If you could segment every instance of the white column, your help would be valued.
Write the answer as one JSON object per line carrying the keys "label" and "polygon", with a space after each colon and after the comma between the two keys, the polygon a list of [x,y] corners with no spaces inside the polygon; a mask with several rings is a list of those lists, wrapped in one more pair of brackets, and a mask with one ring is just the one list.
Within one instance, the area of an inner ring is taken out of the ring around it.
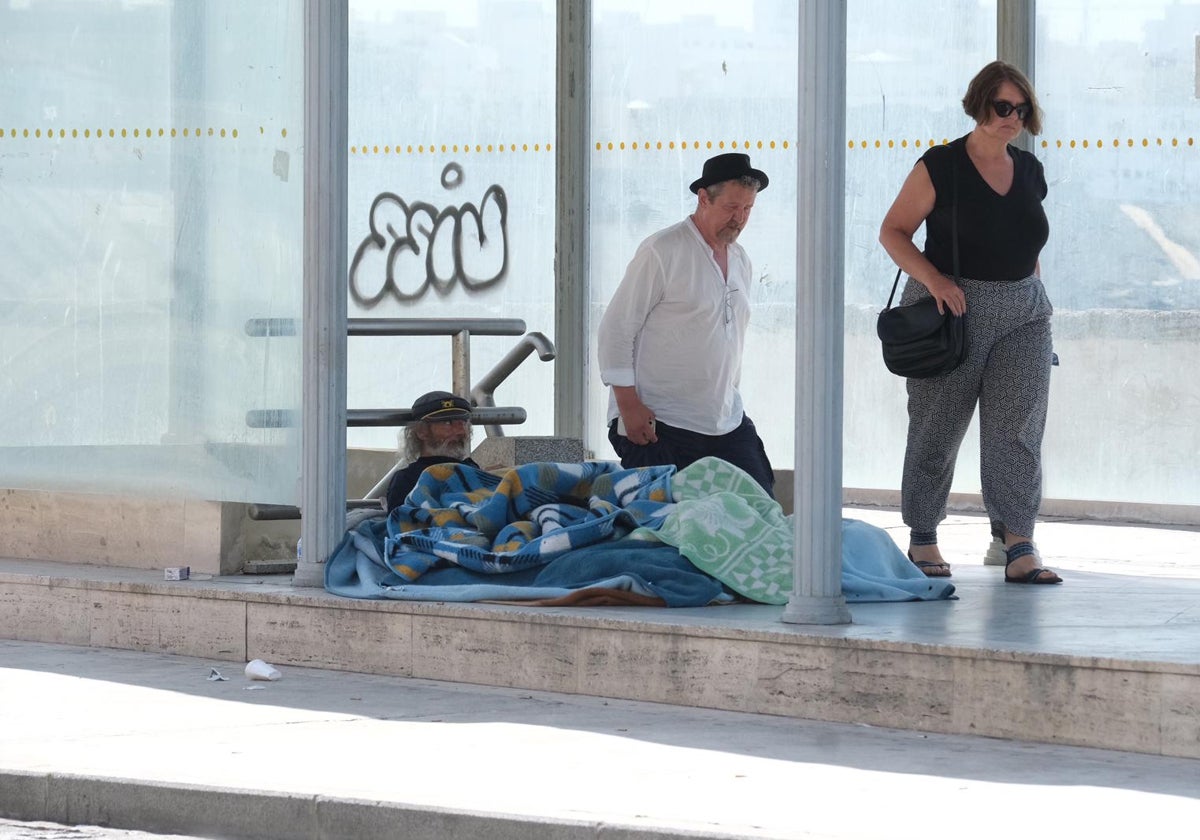
{"label": "white column", "polygon": [[324,564],[342,537],[345,526],[346,478],[346,418],[348,55],[348,0],[306,0],[304,6],[305,139],[304,162],[303,361],[301,495],[303,555],[292,582],[297,586],[323,586]]}
{"label": "white column", "polygon": [[[1035,0],[997,0],[997,57],[1021,69],[1036,87],[1035,72],[1036,23],[1035,16]],[[1026,132],[1022,132],[1015,145],[1027,151],[1033,151],[1033,138]]]}
{"label": "white column", "polygon": [[1035,72],[1036,24],[1036,0],[997,0],[997,57],[1021,69],[1030,80],[1034,80]]}
{"label": "white column", "polygon": [[800,3],[797,253],[795,464],[794,485],[794,590],[781,618],[788,623],[819,624],[851,623],[851,617],[841,590],[842,439],[845,105],[846,0],[806,0]]}
{"label": "white column", "polygon": [[588,271],[589,199],[590,73],[591,51],[590,42],[591,0],[557,0],[556,168],[555,342],[555,436],[585,439],[586,395],[590,366],[588,334],[589,289]]}

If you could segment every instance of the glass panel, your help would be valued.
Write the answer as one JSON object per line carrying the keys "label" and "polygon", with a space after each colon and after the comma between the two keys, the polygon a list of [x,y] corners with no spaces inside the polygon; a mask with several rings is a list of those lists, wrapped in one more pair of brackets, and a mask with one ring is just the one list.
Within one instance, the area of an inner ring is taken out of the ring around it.
{"label": "glass panel", "polygon": [[[422,2],[418,0],[350,0],[349,317],[354,318],[523,318],[527,329],[554,338],[555,130],[555,4],[551,2]],[[348,407],[353,408],[405,408],[427,390],[453,388],[450,337],[397,338],[351,337],[348,343]],[[529,418],[525,424],[504,427],[509,435],[547,435],[553,432],[553,367],[533,354],[494,392],[496,405],[525,407]],[[470,342],[470,381],[473,386],[522,340],[518,336],[473,338]],[[353,428],[348,431],[350,446],[394,449],[397,429]]]}
{"label": "glass panel", "polygon": [[[994,1],[968,4],[945,0],[934,4],[885,0],[851,0],[847,11],[847,89],[845,347],[843,484],[847,487],[897,489],[901,478],[907,426],[905,381],[889,373],[882,363],[874,319],[885,304],[897,269],[878,241],[879,225],[912,167],[931,143],[942,143],[968,133],[974,125],[960,105],[968,83],[978,70],[995,57],[996,10]],[[972,424],[960,450],[954,491],[978,493],[978,430]],[[915,235],[918,246],[923,244],[923,228]]]}
{"label": "glass panel", "polygon": [[[743,395],[776,467],[789,470],[794,462],[793,436],[797,190],[794,147],[797,140],[798,17],[795,3],[726,4],[597,2],[593,4],[594,95],[592,121],[596,150],[592,171],[592,347],[599,318],[637,245],[646,235],[691,213],[695,200],[687,187],[708,155],[735,148],[747,151],[772,180],[741,239],[753,261],[759,284],[753,305],[742,382]],[[886,298],[890,262],[877,240],[878,226],[906,173],[926,146],[965,132],[969,125],[958,104],[967,80],[995,53],[995,4],[929,3],[855,0],[848,10],[847,128],[846,289],[845,479],[848,486],[897,487],[906,421],[902,384],[883,368],[874,333],[874,316]],[[595,375],[589,390],[589,444],[600,457],[614,457],[604,433],[606,392]]]}
{"label": "glass panel", "polygon": [[171,494],[225,500],[295,502],[299,438],[294,430],[250,428],[246,412],[261,408],[296,409],[299,401],[300,346],[294,338],[254,338],[244,328],[251,317],[300,315],[302,239],[302,4],[298,2],[138,2],[82,4],[65,0],[11,0],[0,7],[0,101],[4,102],[0,141],[0,382],[6,404],[0,414],[0,483],[13,488]]}
{"label": "glass panel", "polygon": [[[795,3],[632,2],[594,0],[592,33],[593,65],[590,279],[590,361],[595,372],[595,338],[599,320],[639,243],[651,233],[682,220],[695,209],[696,199],[689,189],[708,157],[733,150],[749,153],[753,165],[767,173],[771,185],[757,199],[752,218],[739,239],[753,262],[755,281],[741,383],[747,414],[755,420],[773,464],[787,469],[792,462],[794,372],[795,252],[798,9]],[[606,436],[607,391],[596,372],[588,379],[588,445],[600,459],[616,459]]]}
{"label": "glass panel", "polygon": [[1200,1],[1131,3],[1099,0],[1046,0],[1038,3],[1037,84],[1046,114],[1045,130],[1034,148],[1045,164],[1050,189],[1046,205],[1052,232],[1041,264],[1054,308],[1055,347],[1062,365],[1054,371],[1046,444],[1046,495],[1052,497],[1184,505],[1200,505],[1200,483],[1193,457],[1200,449],[1200,426],[1194,421],[1200,402],[1200,383],[1190,372],[1200,366],[1200,161],[1197,138]]}

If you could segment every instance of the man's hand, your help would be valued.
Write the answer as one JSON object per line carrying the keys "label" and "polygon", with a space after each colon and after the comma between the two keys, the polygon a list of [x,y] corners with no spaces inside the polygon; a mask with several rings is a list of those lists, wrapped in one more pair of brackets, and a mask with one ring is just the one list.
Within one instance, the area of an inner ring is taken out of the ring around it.
{"label": "man's hand", "polygon": [[625,429],[625,435],[633,444],[642,446],[657,442],[654,414],[641,400],[634,386],[614,386],[614,392],[621,419]]}
{"label": "man's hand", "polygon": [[[655,426],[655,419],[652,413],[643,407],[644,411],[631,415],[621,414],[626,436],[634,445],[645,445],[658,442]],[[630,420],[631,416],[641,418],[637,420]]]}

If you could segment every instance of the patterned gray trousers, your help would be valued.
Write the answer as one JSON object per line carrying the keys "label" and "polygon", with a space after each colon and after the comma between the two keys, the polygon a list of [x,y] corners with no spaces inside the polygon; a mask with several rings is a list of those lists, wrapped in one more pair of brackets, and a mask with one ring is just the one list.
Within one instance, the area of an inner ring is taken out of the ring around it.
{"label": "patterned gray trousers", "polygon": [[[932,534],[944,518],[959,447],[978,403],[980,415],[980,468],[983,503],[993,523],[1001,523],[1012,533],[1031,538],[1042,495],[1041,445],[1046,420],[1052,353],[1051,306],[1040,279],[1032,276],[1016,282],[959,281],[966,295],[967,358],[955,371],[939,377],[907,380],[909,423],[901,489],[903,520],[913,532]],[[909,303],[929,294],[923,285],[909,278],[900,303]]]}

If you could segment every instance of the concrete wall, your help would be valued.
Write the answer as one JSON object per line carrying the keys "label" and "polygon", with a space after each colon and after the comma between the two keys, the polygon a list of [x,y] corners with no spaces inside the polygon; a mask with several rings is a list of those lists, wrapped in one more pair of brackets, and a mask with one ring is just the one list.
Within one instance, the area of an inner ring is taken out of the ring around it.
{"label": "concrete wall", "polygon": [[[255,521],[249,518],[247,504],[204,500],[72,493],[9,489],[0,491],[0,556],[15,558],[146,569],[189,565],[193,574],[227,575],[240,573],[246,564],[273,561],[294,562],[300,520]],[[352,450],[348,456],[347,485],[350,496],[361,499],[395,462],[395,452],[380,450]]]}

